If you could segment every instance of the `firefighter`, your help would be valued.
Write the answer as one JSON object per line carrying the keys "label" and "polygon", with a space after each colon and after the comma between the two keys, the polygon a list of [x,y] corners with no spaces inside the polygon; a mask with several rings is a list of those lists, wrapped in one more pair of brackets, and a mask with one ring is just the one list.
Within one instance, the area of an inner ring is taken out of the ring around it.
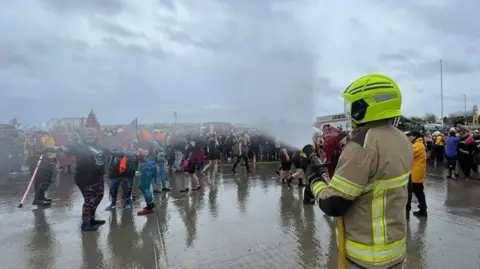
{"label": "firefighter", "polygon": [[403,132],[392,126],[392,120],[401,116],[402,94],[397,84],[390,78],[383,75],[373,74],[361,77],[348,86],[342,95],[346,102],[346,114],[352,122],[353,131],[352,136],[340,155],[333,177],[329,180],[327,168],[313,169],[307,174],[309,186],[319,206],[327,215],[337,217],[343,216],[345,255],[350,264],[348,268],[400,268],[406,256],[406,224],[405,207],[408,196],[408,182],[413,160],[412,145]]}

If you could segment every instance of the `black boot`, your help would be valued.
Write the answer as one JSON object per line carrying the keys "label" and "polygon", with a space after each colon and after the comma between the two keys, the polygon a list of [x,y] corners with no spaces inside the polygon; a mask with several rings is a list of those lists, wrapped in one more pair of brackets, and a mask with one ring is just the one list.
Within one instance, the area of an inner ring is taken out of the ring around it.
{"label": "black boot", "polygon": [[86,221],[82,221],[81,230],[86,232],[89,231],[95,231],[100,227],[97,225],[93,225],[91,220],[84,220]]}
{"label": "black boot", "polygon": [[426,210],[421,210],[417,211],[414,211],[413,214],[414,216],[419,217],[427,217],[428,215]]}
{"label": "black boot", "polygon": [[304,187],[307,185],[303,184],[303,179],[302,178],[298,178],[298,187]]}
{"label": "black boot", "polygon": [[92,225],[95,226],[100,226],[105,224],[107,222],[104,220],[100,220],[92,219],[91,222]]}

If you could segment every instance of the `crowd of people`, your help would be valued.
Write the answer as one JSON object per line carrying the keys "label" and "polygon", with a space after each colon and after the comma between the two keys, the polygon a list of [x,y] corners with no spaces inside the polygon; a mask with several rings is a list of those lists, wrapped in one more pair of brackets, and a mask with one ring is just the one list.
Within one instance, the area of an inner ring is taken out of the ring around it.
{"label": "crowd of people", "polygon": [[474,168],[478,145],[476,133],[458,124],[446,134],[438,133],[431,134],[413,130],[404,133],[395,127],[395,119],[401,116],[401,90],[391,78],[373,73],[358,79],[345,90],[343,95],[349,106],[349,117],[354,128],[351,132],[332,129],[322,135],[316,135],[313,140],[301,149],[288,148],[274,140],[263,138],[256,133],[244,133],[203,134],[196,132],[181,137],[172,133],[165,141],[157,141],[141,131],[137,141],[130,139],[112,150],[99,145],[95,128],[84,128],[77,140],[56,147],[46,133],[39,134],[26,144],[33,146],[30,164],[38,163],[32,171],[36,175],[34,205],[50,205],[52,200],[45,197],[58,156],[75,156],[75,182],[84,198],[81,230],[93,232],[106,222],[95,218],[97,208],[104,196],[104,177],[109,179],[109,193],[112,198],[107,210],[116,209],[119,188],[124,188],[121,203],[124,210],[132,209],[133,190],[138,188],[143,195],[145,206],[137,215],[153,214],[155,206],[153,193],[170,191],[166,172],[167,167],[184,173],[182,192],[198,191],[202,188],[199,178],[212,168],[214,175],[218,175],[218,162],[232,163],[232,172],[236,174],[238,165],[242,162],[250,173],[250,160],[280,160],[281,165],[278,171],[282,183],[289,187],[292,180],[297,179],[300,187],[304,187],[303,204],[318,204],[321,210],[329,216],[335,217],[340,255],[339,268],[346,268],[344,257],[350,262],[365,268],[399,268],[406,255],[406,225],[410,215],[412,195],[416,196],[419,203],[419,210],[412,213],[418,217],[427,217],[427,207],[424,190],[427,161],[431,158],[436,165],[441,165],[445,158],[450,178],[460,177],[455,169],[457,161],[467,179]]}
{"label": "crowd of people", "polygon": [[436,166],[440,166],[445,165],[448,172],[447,177],[454,179],[472,179],[472,172],[475,172],[478,180],[478,167],[480,164],[480,134],[478,130],[471,130],[464,126],[459,124],[443,132],[437,131],[433,133],[428,132],[420,133],[424,139],[428,155],[427,156],[427,161]]}

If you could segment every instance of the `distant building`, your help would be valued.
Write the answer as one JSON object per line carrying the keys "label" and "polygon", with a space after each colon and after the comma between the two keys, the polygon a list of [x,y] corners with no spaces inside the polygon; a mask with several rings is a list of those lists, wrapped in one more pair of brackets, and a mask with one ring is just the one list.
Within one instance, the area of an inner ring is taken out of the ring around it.
{"label": "distant building", "polygon": [[350,128],[349,123],[349,121],[346,115],[347,114],[342,113],[340,114],[334,114],[325,116],[317,117],[316,118],[314,125],[314,127],[319,129],[321,130],[325,127],[330,126],[334,126],[338,128],[344,129],[348,129]]}

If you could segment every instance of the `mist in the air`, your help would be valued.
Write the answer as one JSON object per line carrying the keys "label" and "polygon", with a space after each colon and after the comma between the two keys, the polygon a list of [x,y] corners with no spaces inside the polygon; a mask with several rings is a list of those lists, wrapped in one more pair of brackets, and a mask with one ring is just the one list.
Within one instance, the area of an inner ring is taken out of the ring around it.
{"label": "mist in the air", "polygon": [[[151,8],[140,8],[135,12],[126,8],[118,17],[106,12],[101,16],[90,16],[71,7],[70,14],[55,8],[56,2],[28,2],[29,7],[36,12],[23,19],[13,16],[6,16],[2,19],[13,26],[0,37],[4,45],[1,54],[17,56],[3,59],[12,61],[0,73],[5,89],[9,89],[0,102],[5,111],[2,122],[17,116],[19,121],[32,126],[54,119],[85,117],[93,109],[101,125],[127,124],[137,117],[139,124],[172,123],[174,111],[178,116],[178,122],[195,123],[221,121],[254,126],[293,146],[301,147],[311,139],[311,125],[314,120],[316,68],[317,57],[310,34],[318,34],[316,30],[306,29],[305,24],[299,22],[298,5],[293,2],[288,6],[282,1],[214,1],[190,2],[181,6],[161,8],[161,1],[146,1]],[[26,7],[12,2],[10,9],[19,11]]]}
{"label": "mist in the air", "polygon": [[204,113],[217,113],[214,118],[221,119],[254,126],[275,136],[291,146],[300,147],[310,141],[315,107],[316,55],[313,49],[314,45],[301,24],[292,17],[292,12],[268,11],[262,20],[249,20],[252,17],[237,10],[238,14],[224,30],[220,35],[222,42],[215,48],[209,56],[209,61],[215,65],[214,73],[210,74],[208,81],[216,87],[219,102],[218,106],[206,109]]}

